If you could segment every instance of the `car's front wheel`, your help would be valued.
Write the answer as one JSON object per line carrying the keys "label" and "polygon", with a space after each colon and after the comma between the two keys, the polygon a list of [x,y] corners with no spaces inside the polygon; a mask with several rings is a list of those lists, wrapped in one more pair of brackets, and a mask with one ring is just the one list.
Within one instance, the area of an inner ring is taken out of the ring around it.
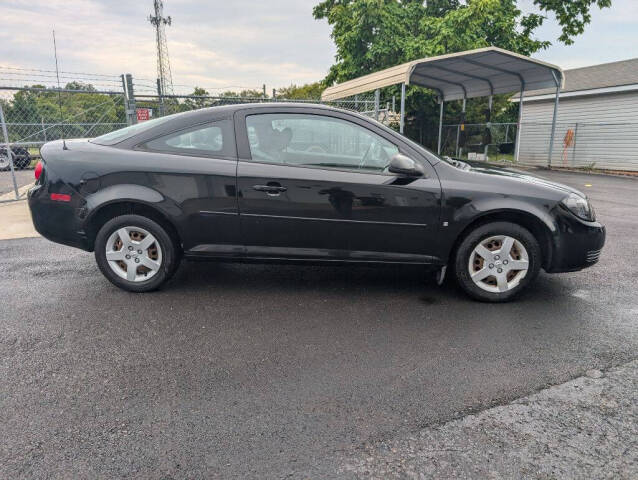
{"label": "car's front wheel", "polygon": [[529,231],[519,225],[508,222],[493,222],[478,227],[465,237],[457,249],[454,267],[457,280],[462,289],[475,299],[493,302],[501,302],[509,300],[533,281],[539,272],[541,264],[541,251],[537,240]]}
{"label": "car's front wheel", "polygon": [[139,215],[123,215],[112,219],[102,226],[96,237],[95,244],[95,255],[98,266],[107,279],[120,288],[134,292],[145,292],[157,289],[172,276],[179,262],[179,258],[174,241],[162,226],[150,219]]}

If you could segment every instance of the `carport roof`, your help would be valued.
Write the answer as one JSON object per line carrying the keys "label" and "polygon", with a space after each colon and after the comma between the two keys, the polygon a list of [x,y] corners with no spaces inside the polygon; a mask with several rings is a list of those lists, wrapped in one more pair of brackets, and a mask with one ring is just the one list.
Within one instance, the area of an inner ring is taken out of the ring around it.
{"label": "carport roof", "polygon": [[522,90],[540,90],[557,86],[555,78],[562,84],[563,79],[562,70],[557,66],[519,54],[495,47],[487,47],[479,49],[426,58],[409,62],[329,87],[322,93],[322,100],[327,101],[340,99],[384,87],[402,83],[422,86],[437,91],[441,100],[445,101],[486,96],[493,94],[516,92]]}

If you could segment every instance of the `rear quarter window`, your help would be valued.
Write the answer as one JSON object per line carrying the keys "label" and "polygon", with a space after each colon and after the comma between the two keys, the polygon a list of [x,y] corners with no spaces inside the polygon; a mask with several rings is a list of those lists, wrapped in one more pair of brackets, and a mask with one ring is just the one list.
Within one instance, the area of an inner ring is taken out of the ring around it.
{"label": "rear quarter window", "polygon": [[137,149],[173,154],[224,157],[235,157],[235,143],[232,137],[232,125],[230,121],[225,120],[202,124],[166,134],[138,145]]}

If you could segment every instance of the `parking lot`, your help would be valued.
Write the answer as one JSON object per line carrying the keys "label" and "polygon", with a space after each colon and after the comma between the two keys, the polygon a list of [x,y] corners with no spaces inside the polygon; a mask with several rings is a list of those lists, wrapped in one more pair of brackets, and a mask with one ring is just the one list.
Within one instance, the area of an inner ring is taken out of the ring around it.
{"label": "parking lot", "polygon": [[185,263],[163,291],[134,295],[116,289],[100,275],[92,255],[37,238],[0,240],[0,352],[1,366],[0,477],[131,477],[173,478],[232,477],[336,477],[343,463],[369,445],[419,431],[424,427],[512,401],[550,385],[563,383],[593,368],[606,369],[635,359],[638,343],[638,179],[543,171],[536,174],[582,189],[591,197],[599,218],[608,228],[607,243],[599,263],[586,271],[557,275],[541,274],[537,283],[514,302],[500,305],[473,303],[450,282],[438,288],[429,274],[418,268],[312,267]]}

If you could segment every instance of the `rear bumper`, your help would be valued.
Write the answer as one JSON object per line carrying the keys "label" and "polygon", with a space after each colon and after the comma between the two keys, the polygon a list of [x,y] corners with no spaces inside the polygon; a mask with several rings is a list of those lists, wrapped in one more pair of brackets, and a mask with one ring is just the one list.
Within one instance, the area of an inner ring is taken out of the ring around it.
{"label": "rear bumper", "polygon": [[549,273],[556,273],[582,270],[597,263],[600,257],[606,238],[606,228],[598,222],[588,222],[580,219],[570,213],[561,209],[556,212],[558,230],[555,234],[555,246],[550,265],[546,270]]}
{"label": "rear bumper", "polygon": [[41,185],[37,185],[28,191],[28,203],[31,213],[33,223],[36,231],[46,238],[54,242],[90,251],[89,244],[84,233],[81,215],[82,209],[73,201],[68,203],[50,200],[45,187]]}

